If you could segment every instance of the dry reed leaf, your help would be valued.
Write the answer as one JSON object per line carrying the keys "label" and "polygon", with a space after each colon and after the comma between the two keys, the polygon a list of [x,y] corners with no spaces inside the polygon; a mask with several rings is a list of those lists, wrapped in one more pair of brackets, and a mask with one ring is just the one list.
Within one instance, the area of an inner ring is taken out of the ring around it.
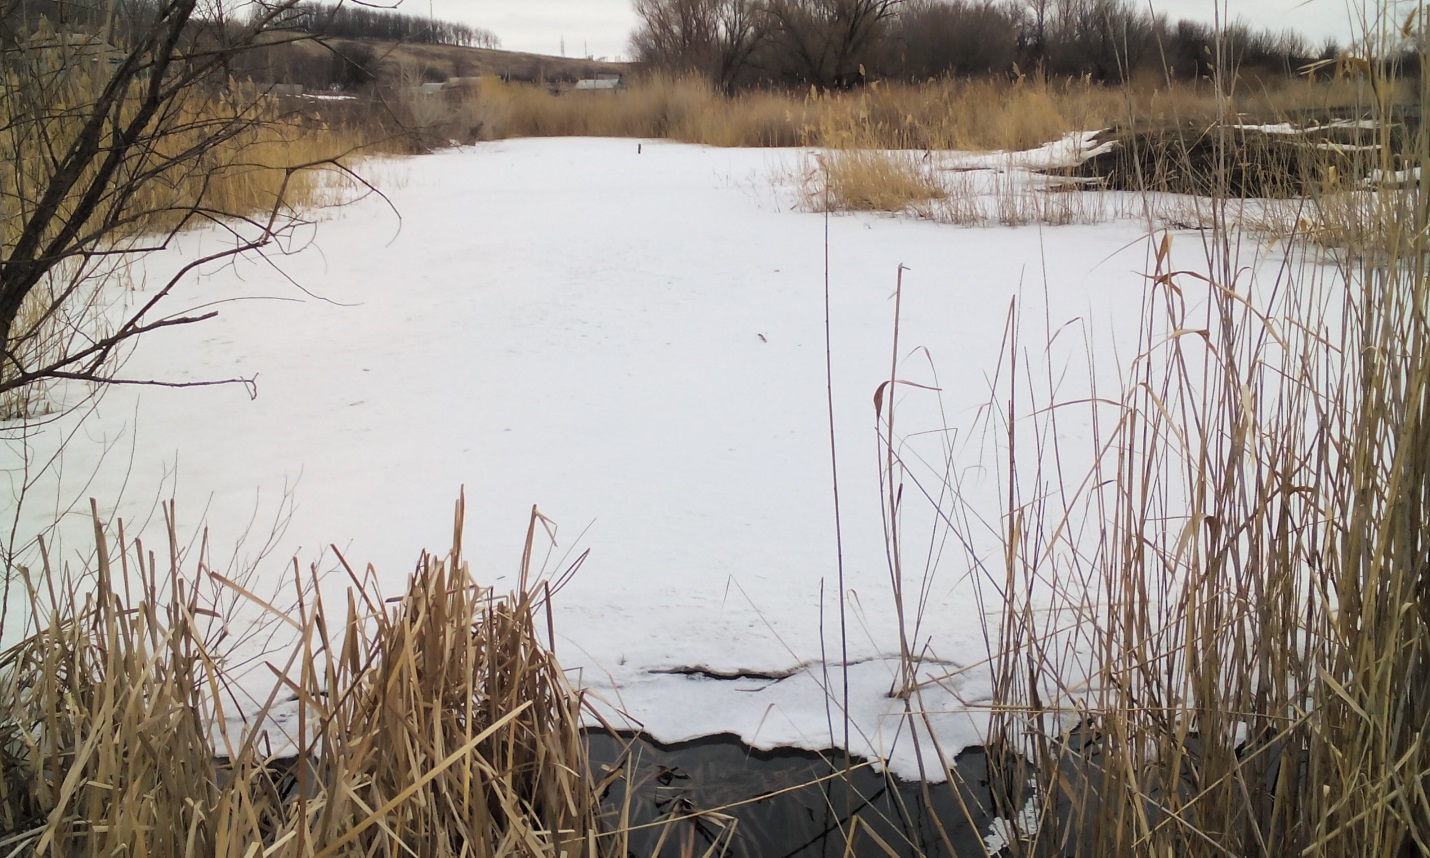
{"label": "dry reed leaf", "polygon": [[933,392],[941,392],[941,388],[900,379],[882,381],[877,387],[873,395],[873,402],[877,418],[882,416],[885,390],[892,385],[903,385]]}

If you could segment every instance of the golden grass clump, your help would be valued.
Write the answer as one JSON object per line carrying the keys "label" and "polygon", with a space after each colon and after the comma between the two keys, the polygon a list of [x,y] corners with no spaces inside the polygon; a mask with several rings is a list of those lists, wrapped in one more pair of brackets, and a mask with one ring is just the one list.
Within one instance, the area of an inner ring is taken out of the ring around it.
{"label": "golden grass clump", "polygon": [[[1013,156],[996,155],[991,161],[973,166],[952,162],[943,153],[874,149],[862,144],[857,127],[849,132],[840,146],[810,154],[803,169],[789,177],[805,210],[901,213],[956,226],[1020,226],[1032,224],[1058,225],[1095,223],[1130,213],[1129,201],[1041,176],[1017,165]],[[840,139],[837,135],[826,133],[826,140]]]}
{"label": "golden grass clump", "polygon": [[[0,657],[0,851],[6,855],[345,856],[607,855],[619,852],[618,837],[603,834],[580,731],[582,703],[540,637],[538,584],[523,574],[523,590],[503,597],[476,585],[460,555],[462,508],[458,505],[456,544],[445,559],[424,555],[401,600],[384,601],[368,581],[358,582],[339,617],[308,587],[295,611],[259,604],[297,637],[285,666],[269,665],[279,684],[265,702],[243,712],[225,646],[237,617],[220,605],[257,598],[207,566],[206,557],[187,564],[173,540],[172,510],[167,564],[120,534],[112,557],[96,519],[97,564],[94,578],[22,573],[38,631]],[[238,736],[228,732],[231,716],[248,720]]]}
{"label": "golden grass clump", "polygon": [[814,210],[899,212],[909,210],[931,216],[930,203],[945,197],[945,191],[937,175],[916,153],[879,151],[853,148],[832,150],[816,156],[814,170],[803,190],[807,205]]}

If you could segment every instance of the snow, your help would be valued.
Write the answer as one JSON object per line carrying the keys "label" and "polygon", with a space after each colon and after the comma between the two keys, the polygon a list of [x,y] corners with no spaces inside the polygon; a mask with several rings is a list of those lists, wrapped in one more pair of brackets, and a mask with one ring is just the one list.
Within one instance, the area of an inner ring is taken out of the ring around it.
{"label": "snow", "polygon": [[1375,144],[1358,145],[1337,143],[1329,141],[1325,141],[1314,144],[1314,148],[1325,151],[1334,152],[1340,154],[1347,154],[1359,152],[1377,152],[1381,147]]}
{"label": "snow", "polygon": [[1287,135],[1303,135],[1316,128],[1308,128],[1294,125],[1288,122],[1281,123],[1261,124],[1239,124],[1233,127],[1245,131],[1257,131],[1268,134]]}
{"label": "snow", "polygon": [[1420,167],[1413,167],[1408,169],[1389,171],[1385,171],[1378,169],[1372,170],[1368,176],[1363,180],[1363,186],[1370,188],[1399,188],[1411,186],[1418,184],[1420,180]]}
{"label": "snow", "polygon": [[[903,775],[921,771],[897,682],[900,637],[883,532],[874,390],[889,377],[898,266],[904,270],[898,376],[932,388],[900,386],[895,394],[899,448],[909,459],[903,530],[909,648],[929,655],[919,668],[922,764],[978,742],[989,692],[983,612],[997,607],[977,584],[981,561],[997,567],[998,435],[987,408],[1013,299],[1037,328],[1024,347],[1053,368],[1058,397],[1085,397],[1088,378],[1117,385],[1116,359],[1088,368],[1086,342],[1124,358],[1133,352],[1150,254],[1147,223],[963,229],[883,215],[831,216],[801,212],[788,182],[807,152],[718,149],[646,140],[512,140],[376,165],[397,212],[375,197],[336,211],[273,265],[254,260],[207,271],[173,298],[170,310],[215,306],[218,319],[149,335],[128,359],[125,375],[184,381],[253,374],[258,388],[114,388],[92,406],[20,432],[12,425],[4,451],[19,534],[35,533],[62,517],[51,554],[79,563],[86,549],[88,497],[159,545],[157,500],[174,497],[184,534],[196,539],[205,518],[217,557],[256,566],[257,580],[280,588],[294,557],[332,569],[331,543],[358,569],[372,563],[389,593],[398,593],[420,549],[446,550],[454,498],[466,486],[468,555],[481,584],[513,586],[532,504],[560,525],[547,573],[587,548],[591,557],[554,600],[557,656],[594,695],[664,742],[729,731],[760,747],[841,745],[847,672],[851,751],[878,754]],[[842,643],[825,380],[824,291],[827,252],[848,637]],[[151,263],[131,302],[181,263],[225,241],[212,230],[189,235]],[[918,497],[957,484],[957,534]],[[1068,451],[1088,445],[1091,423],[1086,413],[1060,423]],[[1199,239],[1178,235],[1179,268],[1195,268]],[[1080,145],[1064,141],[1019,163],[1052,163]],[[719,680],[685,668],[770,675]],[[34,473],[68,439],[59,468]]]}
{"label": "snow", "polygon": [[1238,124],[1232,127],[1246,131],[1257,131],[1268,134],[1287,135],[1309,135],[1320,131],[1348,129],[1373,130],[1380,127],[1380,123],[1372,119],[1361,119],[1357,120],[1343,119],[1320,124],[1298,125],[1286,122],[1267,124]]}
{"label": "snow", "polygon": [[1060,139],[1026,151],[959,152],[941,153],[940,164],[948,169],[1000,169],[1045,170],[1075,166],[1083,161],[1112,150],[1117,145],[1114,138],[1098,143],[1097,138],[1103,131],[1080,131],[1071,133]]}

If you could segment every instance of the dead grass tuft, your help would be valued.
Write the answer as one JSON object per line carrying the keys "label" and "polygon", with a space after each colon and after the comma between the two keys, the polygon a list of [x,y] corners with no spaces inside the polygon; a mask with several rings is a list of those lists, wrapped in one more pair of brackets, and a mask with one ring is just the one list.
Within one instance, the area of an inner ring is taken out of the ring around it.
{"label": "dead grass tuft", "polygon": [[807,207],[819,211],[862,211],[899,212],[910,210],[927,215],[932,213],[931,204],[946,197],[946,193],[934,170],[916,153],[879,151],[863,149],[835,149],[816,156],[814,170],[807,175],[803,193]]}

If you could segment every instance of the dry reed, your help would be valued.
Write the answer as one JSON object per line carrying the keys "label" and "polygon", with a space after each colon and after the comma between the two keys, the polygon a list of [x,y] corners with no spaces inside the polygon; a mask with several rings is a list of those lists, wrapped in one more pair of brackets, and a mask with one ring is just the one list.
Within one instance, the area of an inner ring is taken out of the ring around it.
{"label": "dry reed", "polygon": [[[1174,267],[1170,235],[1154,242],[1139,347],[1120,391],[1090,390],[1096,466],[1071,480],[1062,468],[1059,421],[1071,404],[1048,401],[1053,368],[1039,366],[1011,334],[996,405],[1005,423],[1003,555],[982,568],[1003,604],[995,625],[992,751],[1004,760],[993,772],[1010,822],[1011,854],[1037,856],[1402,856],[1430,852],[1430,750],[1423,738],[1430,716],[1430,605],[1424,558],[1430,478],[1430,322],[1424,189],[1417,183],[1373,197],[1376,253],[1347,257],[1334,269],[1315,266],[1295,251],[1267,282],[1255,280],[1227,186],[1203,202],[1205,278]],[[1430,165],[1430,142],[1421,131],[1408,149],[1408,163]],[[1377,129],[1388,152],[1395,123],[1383,112]],[[1293,244],[1306,236],[1295,228],[1283,237]]]}
{"label": "dry reed", "polygon": [[[872,149],[1020,150],[1051,141],[1075,130],[1090,130],[1128,122],[1211,121],[1222,110],[1215,88],[1204,84],[1101,86],[1081,81],[1042,81],[1029,78],[931,81],[921,84],[878,82],[854,92],[752,91],[728,97],[717,92],[705,80],[654,75],[620,91],[554,91],[534,85],[509,84],[490,77],[428,100],[441,106],[456,136],[482,140],[532,136],[602,136],[659,138],[728,147],[835,146],[850,128],[858,128]],[[1360,92],[1343,78],[1321,83],[1295,78],[1271,87],[1250,87],[1232,97],[1231,113],[1252,118],[1279,118],[1302,110],[1354,105]]]}
{"label": "dry reed", "polygon": [[[319,598],[315,581],[300,585],[299,608],[289,613],[262,602],[298,639],[270,697],[253,711],[239,712],[226,658],[233,615],[218,605],[236,594],[257,601],[249,591],[212,570],[203,555],[185,562],[176,546],[171,509],[167,561],[119,533],[112,555],[96,518],[97,563],[92,579],[46,568],[24,576],[38,631],[0,657],[0,855],[318,856],[624,855],[619,834],[603,830],[580,727],[583,704],[541,639],[550,621],[543,616],[546,589],[530,576],[530,548],[539,520],[534,512],[519,592],[501,596],[475,584],[460,554],[463,507],[458,503],[453,549],[445,558],[424,555],[402,598],[388,601],[356,575],[346,603],[334,612]],[[240,713],[250,725],[235,736],[225,726]],[[271,742],[287,748],[279,757],[266,750]]]}

